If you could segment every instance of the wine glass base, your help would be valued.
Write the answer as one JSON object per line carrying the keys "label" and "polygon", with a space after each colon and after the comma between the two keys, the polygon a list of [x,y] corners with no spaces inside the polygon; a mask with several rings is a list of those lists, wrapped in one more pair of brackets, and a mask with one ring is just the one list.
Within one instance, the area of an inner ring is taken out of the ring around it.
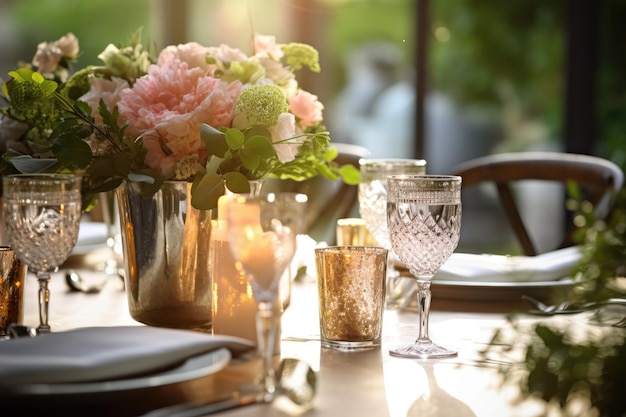
{"label": "wine glass base", "polygon": [[250,396],[254,396],[258,402],[270,403],[274,400],[277,395],[277,387],[274,387],[268,390],[263,383],[258,381],[246,383],[239,387],[238,392],[243,395]]}
{"label": "wine glass base", "polygon": [[458,351],[454,349],[448,348],[435,344],[431,340],[427,341],[418,341],[413,344],[390,349],[389,354],[392,356],[406,358],[428,359],[454,357],[458,355]]}
{"label": "wine glass base", "polygon": [[51,327],[48,325],[39,325],[36,329],[37,332],[40,333],[50,333],[51,331]]}

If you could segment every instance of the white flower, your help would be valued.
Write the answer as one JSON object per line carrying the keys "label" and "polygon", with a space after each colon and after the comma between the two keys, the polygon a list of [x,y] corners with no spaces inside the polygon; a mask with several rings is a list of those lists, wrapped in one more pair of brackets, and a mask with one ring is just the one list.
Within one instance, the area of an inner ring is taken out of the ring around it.
{"label": "white flower", "polygon": [[294,160],[297,154],[299,144],[293,142],[296,135],[296,129],[295,116],[290,113],[282,113],[279,117],[277,124],[269,129],[270,130],[272,142],[278,158],[280,162],[285,163]]}

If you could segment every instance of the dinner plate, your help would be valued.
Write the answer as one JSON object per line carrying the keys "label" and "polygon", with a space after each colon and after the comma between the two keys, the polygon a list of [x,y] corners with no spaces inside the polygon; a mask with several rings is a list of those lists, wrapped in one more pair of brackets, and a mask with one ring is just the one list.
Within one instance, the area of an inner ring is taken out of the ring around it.
{"label": "dinner plate", "polygon": [[231,352],[226,348],[222,348],[187,359],[179,365],[165,371],[129,378],[114,380],[83,383],[60,383],[38,384],[4,385],[0,393],[0,400],[4,397],[15,399],[22,397],[82,395],[89,394],[100,394],[156,387],[171,384],[188,381],[218,372],[228,365],[231,359]]}

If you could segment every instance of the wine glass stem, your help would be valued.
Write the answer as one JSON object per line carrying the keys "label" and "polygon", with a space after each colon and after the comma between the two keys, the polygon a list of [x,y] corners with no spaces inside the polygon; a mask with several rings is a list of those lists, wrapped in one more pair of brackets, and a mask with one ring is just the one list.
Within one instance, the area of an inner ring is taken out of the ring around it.
{"label": "wine glass stem", "polygon": [[257,347],[261,362],[262,369],[261,370],[259,382],[263,391],[264,400],[268,402],[272,400],[276,390],[276,385],[275,374],[273,364],[273,357],[275,338],[277,327],[277,318],[272,309],[272,303],[266,302],[260,302],[257,314]]}
{"label": "wine glass stem", "polygon": [[428,328],[431,299],[431,280],[418,279],[417,282],[418,285],[417,298],[420,322],[418,342],[426,342],[430,341]]}
{"label": "wine glass stem", "polygon": [[38,272],[37,277],[39,284],[38,298],[39,314],[40,323],[37,329],[40,332],[50,332],[50,327],[48,323],[48,312],[50,292],[48,287],[48,283],[50,280],[50,274],[46,272]]}

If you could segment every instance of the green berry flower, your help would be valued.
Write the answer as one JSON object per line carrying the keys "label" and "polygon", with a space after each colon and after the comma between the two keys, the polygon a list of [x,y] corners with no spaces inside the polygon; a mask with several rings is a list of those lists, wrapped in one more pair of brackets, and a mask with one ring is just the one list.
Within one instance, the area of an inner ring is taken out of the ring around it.
{"label": "green berry flower", "polygon": [[289,111],[287,100],[282,90],[276,85],[263,85],[253,86],[243,90],[236,104],[236,108],[239,112],[243,113],[250,124],[262,125],[268,127],[276,125],[281,114]]}
{"label": "green berry flower", "polygon": [[311,71],[320,72],[321,70],[319,63],[319,53],[316,49],[309,45],[300,43],[290,43],[288,44],[282,45],[282,50],[285,56],[286,63],[295,71],[300,69],[304,66],[307,66]]}

